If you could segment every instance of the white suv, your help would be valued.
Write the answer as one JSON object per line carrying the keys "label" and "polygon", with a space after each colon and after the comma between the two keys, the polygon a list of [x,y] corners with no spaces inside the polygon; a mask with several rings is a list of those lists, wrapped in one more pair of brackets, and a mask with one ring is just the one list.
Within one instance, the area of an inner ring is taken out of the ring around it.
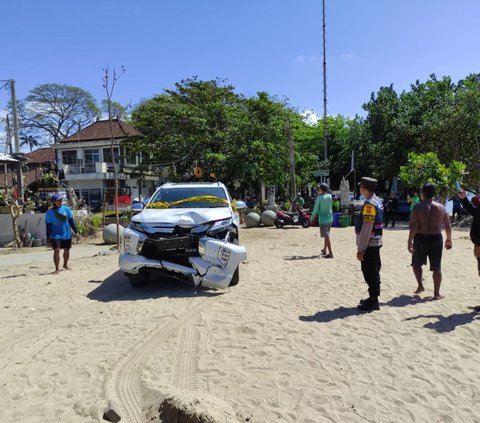
{"label": "white suv", "polygon": [[219,288],[235,285],[239,282],[239,264],[246,259],[246,249],[239,245],[239,218],[235,207],[243,208],[245,203],[232,201],[230,194],[223,183],[167,183],[158,188],[142,211],[133,217],[129,226],[123,232],[119,262],[120,269],[124,272],[132,285],[136,287],[146,285],[152,270],[163,272],[173,275],[180,275],[199,286]]}

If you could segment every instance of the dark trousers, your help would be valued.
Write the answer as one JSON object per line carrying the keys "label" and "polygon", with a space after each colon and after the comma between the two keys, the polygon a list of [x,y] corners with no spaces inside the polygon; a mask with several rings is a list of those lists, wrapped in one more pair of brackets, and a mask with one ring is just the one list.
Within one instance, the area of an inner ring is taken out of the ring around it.
{"label": "dark trousers", "polygon": [[392,227],[395,227],[395,221],[396,211],[387,211],[385,214],[385,227],[388,227],[389,220],[393,221],[392,222]]}
{"label": "dark trousers", "polygon": [[480,275],[480,257],[477,257],[477,261],[478,267],[479,277]]}
{"label": "dark trousers", "polygon": [[367,247],[364,253],[364,258],[361,264],[361,268],[366,284],[367,282],[369,295],[371,297],[378,297],[380,294],[380,287],[381,283],[380,278],[381,261],[380,256],[380,247]]}

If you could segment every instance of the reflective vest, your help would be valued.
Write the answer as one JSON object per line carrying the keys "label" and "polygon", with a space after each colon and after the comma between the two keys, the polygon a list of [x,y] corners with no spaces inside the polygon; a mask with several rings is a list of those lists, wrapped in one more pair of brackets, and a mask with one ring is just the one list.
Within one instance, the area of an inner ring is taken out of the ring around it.
{"label": "reflective vest", "polygon": [[374,194],[370,199],[366,200],[363,206],[361,212],[357,217],[355,223],[355,231],[357,235],[359,235],[364,221],[373,221],[373,226],[369,238],[377,239],[382,237],[383,229],[383,204],[381,200]]}

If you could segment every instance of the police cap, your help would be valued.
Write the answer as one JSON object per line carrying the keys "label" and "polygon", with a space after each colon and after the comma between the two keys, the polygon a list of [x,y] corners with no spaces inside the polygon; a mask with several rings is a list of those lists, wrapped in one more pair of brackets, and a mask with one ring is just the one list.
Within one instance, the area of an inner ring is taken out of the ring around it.
{"label": "police cap", "polygon": [[377,186],[377,179],[372,178],[368,177],[362,177],[360,182],[357,184],[360,186],[362,186],[367,189],[373,192],[376,190]]}

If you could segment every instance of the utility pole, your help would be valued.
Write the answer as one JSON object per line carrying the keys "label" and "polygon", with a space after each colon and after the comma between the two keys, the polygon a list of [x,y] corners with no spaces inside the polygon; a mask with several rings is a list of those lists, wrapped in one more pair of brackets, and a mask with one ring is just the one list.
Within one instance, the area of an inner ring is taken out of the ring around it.
{"label": "utility pole", "polygon": [[324,141],[324,161],[328,160],[328,137],[327,114],[327,87],[326,64],[326,28],[325,5],[326,0],[322,0],[323,20],[323,91],[324,95],[323,100],[323,119]]}
{"label": "utility pole", "polygon": [[291,130],[289,121],[287,121],[285,125],[285,129],[286,135],[288,141],[289,149],[290,174],[290,188],[291,190],[290,195],[292,201],[294,199],[297,191],[296,188],[295,173],[294,150],[293,135]]}
{"label": "utility pole", "polygon": [[[13,126],[15,145],[15,153],[18,154],[20,153],[20,149],[19,132],[18,123],[17,108],[15,88],[15,81],[12,79],[10,80],[11,96],[13,115]],[[19,197],[22,202],[24,198],[23,181],[21,165],[20,159],[17,168],[18,181],[17,181]]]}
{"label": "utility pole", "polygon": [[11,131],[9,115],[7,113],[6,120],[6,127],[7,143],[9,154],[12,155],[13,153],[13,151],[11,139]]}

